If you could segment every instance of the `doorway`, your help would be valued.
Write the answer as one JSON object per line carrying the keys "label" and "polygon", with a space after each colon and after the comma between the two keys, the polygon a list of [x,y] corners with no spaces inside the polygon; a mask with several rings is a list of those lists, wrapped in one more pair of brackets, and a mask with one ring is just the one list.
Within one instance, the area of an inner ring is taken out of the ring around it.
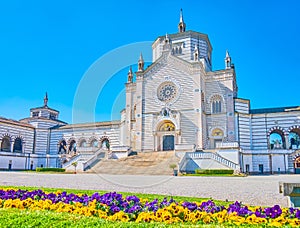
{"label": "doorway", "polygon": [[163,136],[163,151],[175,150],[174,149],[174,135],[167,135]]}

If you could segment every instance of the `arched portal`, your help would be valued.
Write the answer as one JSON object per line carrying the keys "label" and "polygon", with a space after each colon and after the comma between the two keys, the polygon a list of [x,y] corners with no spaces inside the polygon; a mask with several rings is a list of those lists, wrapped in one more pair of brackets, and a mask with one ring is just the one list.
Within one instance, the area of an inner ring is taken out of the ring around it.
{"label": "arched portal", "polygon": [[300,149],[300,130],[299,128],[295,128],[291,130],[289,134],[289,149]]}
{"label": "arched portal", "polygon": [[98,140],[97,139],[93,139],[90,143],[90,147],[92,147],[97,148],[98,146]]}
{"label": "arched portal", "polygon": [[85,139],[82,139],[79,144],[80,147],[87,147],[87,144]]}
{"label": "arched portal", "polygon": [[223,130],[219,128],[216,128],[212,130],[211,135],[211,145],[213,145],[212,149],[213,148],[217,148],[218,143],[222,143],[223,142],[224,134]]}
{"label": "arched portal", "polygon": [[71,140],[70,144],[69,145],[69,152],[75,152],[75,154],[77,150],[76,141],[75,140]]}
{"label": "arched portal", "polygon": [[14,141],[13,150],[13,152],[21,153],[22,151],[22,142],[21,138],[17,137]]}
{"label": "arched portal", "polygon": [[157,134],[157,140],[158,142],[156,146],[158,151],[159,150],[166,151],[170,151],[175,149],[175,132],[176,128],[174,123],[173,122],[169,120],[166,120],[159,124],[156,132]]}
{"label": "arched portal", "polygon": [[110,150],[110,143],[108,138],[103,138],[101,141],[101,148],[105,150]]}
{"label": "arched portal", "polygon": [[1,149],[1,151],[10,152],[11,150],[11,146],[10,137],[8,136],[6,136],[2,138]]}
{"label": "arched portal", "polygon": [[294,161],[294,166],[295,172],[296,174],[300,174],[300,156],[298,156]]}
{"label": "arched portal", "polygon": [[63,153],[64,155],[67,151],[67,146],[65,145],[67,145],[65,140],[61,140],[59,143],[58,148],[58,153]]}
{"label": "arched portal", "polygon": [[269,145],[270,149],[285,149],[285,141],[284,132],[280,129],[274,129],[274,130],[270,132],[269,137]]}

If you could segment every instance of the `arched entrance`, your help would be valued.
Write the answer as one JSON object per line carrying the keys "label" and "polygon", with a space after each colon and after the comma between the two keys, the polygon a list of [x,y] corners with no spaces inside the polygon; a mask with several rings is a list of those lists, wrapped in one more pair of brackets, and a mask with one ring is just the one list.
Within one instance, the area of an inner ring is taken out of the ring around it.
{"label": "arched entrance", "polygon": [[157,150],[167,151],[174,150],[175,148],[175,126],[172,121],[166,120],[159,125],[157,132],[157,139],[158,141]]}
{"label": "arched entrance", "polygon": [[296,174],[300,174],[300,156],[299,156],[294,160],[294,164],[295,172]]}
{"label": "arched entrance", "polygon": [[213,146],[210,146],[214,149],[217,148],[217,144],[220,143],[222,143],[223,142],[224,134],[223,130],[219,128],[216,128],[212,130],[211,137],[211,145]]}

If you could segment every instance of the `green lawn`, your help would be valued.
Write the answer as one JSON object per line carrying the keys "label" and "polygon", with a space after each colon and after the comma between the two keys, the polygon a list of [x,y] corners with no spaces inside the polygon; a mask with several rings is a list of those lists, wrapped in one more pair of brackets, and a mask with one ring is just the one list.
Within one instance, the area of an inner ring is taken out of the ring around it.
{"label": "green lawn", "polygon": [[[115,228],[122,227],[126,228],[137,227],[154,227],[152,228],[161,227],[186,227],[211,228],[236,227],[240,227],[240,226],[217,225],[215,224],[210,225],[200,224],[197,225],[185,223],[186,224],[173,224],[169,225],[162,223],[146,223],[124,222],[113,222],[98,218],[94,217],[89,217],[76,215],[65,213],[59,213],[48,211],[35,211],[29,210],[7,209],[0,209],[0,228],[30,228],[37,227],[41,228],[58,227],[75,227],[79,228],[84,227],[96,227]],[[241,227],[261,227],[262,226],[250,225],[246,226]]]}

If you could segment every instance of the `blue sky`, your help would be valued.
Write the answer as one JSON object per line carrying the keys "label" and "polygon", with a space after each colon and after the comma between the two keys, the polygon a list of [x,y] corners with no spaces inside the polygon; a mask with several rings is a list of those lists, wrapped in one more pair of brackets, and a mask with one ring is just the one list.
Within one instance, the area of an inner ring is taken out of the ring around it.
{"label": "blue sky", "polygon": [[[0,116],[15,119],[23,118],[29,116],[29,108],[43,105],[43,96],[47,90],[49,97],[49,106],[60,111],[60,119],[72,123],[72,110],[74,97],[80,81],[85,73],[95,61],[108,52],[121,46],[137,42],[148,41],[154,41],[156,37],[168,33],[176,33],[180,8],[183,8],[184,18],[187,25],[187,30],[199,31],[208,35],[213,47],[213,70],[224,69],[225,50],[228,49],[235,65],[239,90],[238,97],[250,99],[252,108],[291,106],[300,105],[299,86],[300,38],[300,2],[296,0],[277,1],[269,0],[260,1],[256,0],[174,1],[99,1],[95,0],[85,1],[20,1],[0,1],[0,75],[1,79],[0,106]],[[97,121],[119,119],[119,111],[124,107],[125,97],[120,92],[124,89],[128,68],[124,68],[107,82],[99,95],[95,112]],[[137,60],[140,53],[136,52]]]}

